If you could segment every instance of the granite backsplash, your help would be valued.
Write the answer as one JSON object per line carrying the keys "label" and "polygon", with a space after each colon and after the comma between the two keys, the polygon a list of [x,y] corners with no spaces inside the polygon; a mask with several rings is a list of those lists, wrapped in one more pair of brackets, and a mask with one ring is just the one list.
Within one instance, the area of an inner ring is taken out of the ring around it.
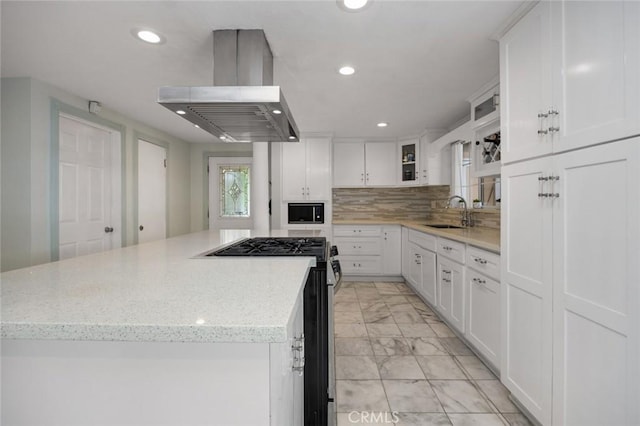
{"label": "granite backsplash", "polygon": [[[451,223],[458,223],[460,219],[460,209],[444,209],[450,192],[448,184],[438,186],[403,187],[395,188],[333,188],[333,220],[347,220],[351,221],[364,220],[397,220],[420,221],[424,220]],[[498,209],[475,209],[473,214],[476,226],[480,226],[500,229],[500,213]]]}

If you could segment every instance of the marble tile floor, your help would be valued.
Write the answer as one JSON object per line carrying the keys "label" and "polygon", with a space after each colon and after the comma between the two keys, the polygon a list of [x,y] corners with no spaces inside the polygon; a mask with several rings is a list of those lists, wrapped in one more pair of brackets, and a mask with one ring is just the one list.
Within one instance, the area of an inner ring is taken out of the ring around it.
{"label": "marble tile floor", "polygon": [[343,282],[335,298],[336,404],[338,415],[338,426],[367,425],[425,426],[434,425],[467,426],[530,426],[529,422],[508,399],[508,392],[494,375],[426,304],[405,283],[369,282]]}

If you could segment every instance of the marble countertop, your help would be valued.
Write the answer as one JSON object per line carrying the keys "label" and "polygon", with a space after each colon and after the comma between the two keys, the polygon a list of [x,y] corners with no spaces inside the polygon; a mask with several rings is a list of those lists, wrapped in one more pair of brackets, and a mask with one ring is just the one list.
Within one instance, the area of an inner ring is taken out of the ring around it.
{"label": "marble countertop", "polygon": [[419,231],[465,243],[500,254],[500,229],[481,227],[474,227],[458,229],[444,229],[427,226],[429,220],[419,221],[387,220],[374,220],[333,220],[332,225],[401,225]]}
{"label": "marble countertop", "polygon": [[[307,257],[271,258],[193,258],[216,247],[244,238],[267,235],[256,231],[205,231],[173,238],[7,272],[1,274],[1,334],[5,339],[36,339],[188,342],[281,342],[285,340],[310,267],[315,265],[315,259]],[[300,231],[271,231],[272,236],[301,236]]]}

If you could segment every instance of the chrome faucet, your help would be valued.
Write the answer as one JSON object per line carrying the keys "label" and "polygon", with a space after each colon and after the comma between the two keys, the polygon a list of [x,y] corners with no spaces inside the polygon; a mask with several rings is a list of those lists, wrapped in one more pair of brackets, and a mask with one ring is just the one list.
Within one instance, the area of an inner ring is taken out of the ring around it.
{"label": "chrome faucet", "polygon": [[447,209],[451,207],[451,201],[455,199],[459,199],[464,205],[464,209],[461,213],[461,225],[464,227],[468,227],[472,226],[471,213],[468,209],[467,201],[462,197],[458,195],[454,195],[449,198],[445,207]]}

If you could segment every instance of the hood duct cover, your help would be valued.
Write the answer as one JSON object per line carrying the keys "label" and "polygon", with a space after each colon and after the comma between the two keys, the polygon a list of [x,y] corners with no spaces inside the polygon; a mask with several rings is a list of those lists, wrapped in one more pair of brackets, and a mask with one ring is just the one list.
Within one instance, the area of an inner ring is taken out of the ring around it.
{"label": "hood duct cover", "polygon": [[160,87],[157,102],[179,115],[225,142],[292,142],[299,141],[299,132],[279,86],[272,86],[273,65],[271,51],[262,30],[218,30],[213,32],[214,44],[214,86],[204,87]]}

